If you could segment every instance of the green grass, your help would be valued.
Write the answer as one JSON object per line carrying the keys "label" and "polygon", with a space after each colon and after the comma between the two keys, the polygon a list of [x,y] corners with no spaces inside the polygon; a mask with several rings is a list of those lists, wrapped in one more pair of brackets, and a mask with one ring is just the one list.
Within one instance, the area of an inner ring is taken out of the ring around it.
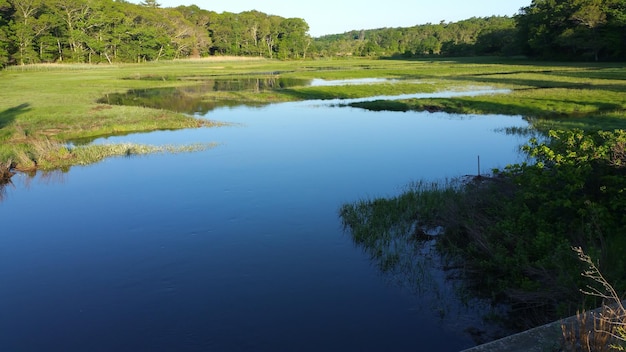
{"label": "green grass", "polygon": [[[159,130],[217,126],[219,122],[199,120],[177,112],[152,108],[99,104],[97,100],[108,94],[125,92],[129,90],[187,86],[218,78],[235,77],[275,77],[305,79],[320,78],[324,79],[385,78],[405,80],[395,84],[381,83],[364,85],[307,87],[303,86],[261,91],[223,92],[202,93],[199,98],[205,101],[228,101],[260,104],[307,99],[358,98],[372,96],[470,89],[477,87],[509,88],[512,94],[444,99],[416,99],[397,102],[377,102],[358,105],[372,110],[439,110],[461,113],[500,113],[526,116],[540,127],[564,126],[591,129],[626,128],[626,75],[620,65],[541,63],[512,60],[498,60],[481,58],[449,60],[384,60],[366,59],[291,61],[225,59],[177,61],[121,65],[40,65],[12,67],[0,73],[0,161],[23,160],[24,155],[33,155],[33,145],[48,140],[61,143],[71,140],[87,140],[100,136]],[[30,160],[40,165],[44,160]]]}
{"label": "green grass", "polygon": [[129,156],[162,153],[171,153],[194,152],[209,149],[216,144],[194,144],[178,146],[170,145],[160,146],[127,143],[119,144],[91,145],[73,147],[61,146],[52,150],[54,154],[42,159],[46,162],[37,166],[44,170],[58,168],[67,168],[73,165],[85,165],[98,162],[106,158],[117,156]]}
{"label": "green grass", "polygon": [[[513,91],[509,94],[501,94],[443,99],[414,99],[395,102],[392,110],[403,111],[441,111],[466,114],[493,114],[522,115],[532,120],[536,127],[541,129],[558,128],[578,128],[586,130],[619,129],[626,129],[626,83],[624,70],[612,66],[573,64],[567,66],[539,64],[525,66],[513,65],[488,65],[478,68],[473,72],[463,72],[462,68],[468,66],[463,64],[455,69],[455,74],[450,74],[452,68],[445,68],[439,77],[444,78],[450,82],[462,83],[468,86],[491,86],[497,88],[507,88]],[[382,110],[390,102],[379,101],[353,104],[353,106],[373,110]],[[438,74],[423,78],[435,79]]]}

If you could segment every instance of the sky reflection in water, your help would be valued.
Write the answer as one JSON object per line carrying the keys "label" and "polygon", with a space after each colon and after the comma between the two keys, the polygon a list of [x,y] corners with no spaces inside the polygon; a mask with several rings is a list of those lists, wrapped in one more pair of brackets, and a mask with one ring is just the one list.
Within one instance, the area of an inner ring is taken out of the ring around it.
{"label": "sky reflection in water", "polygon": [[476,159],[479,154],[484,170],[518,161],[517,147],[524,139],[494,131],[506,127],[527,125],[521,117],[448,115],[443,113],[370,112],[351,108],[332,108],[328,102],[297,102],[257,107],[216,108],[205,117],[235,124],[231,126],[113,137],[96,141],[100,143],[127,141],[154,144],[218,142],[217,148],[196,153],[115,158],[87,167],[73,167],[70,172],[50,181],[17,176],[0,206],[3,228],[0,240],[0,349],[10,351],[193,351],[446,350],[455,351],[473,345],[461,327],[469,316],[456,317],[443,324],[430,302],[388,283],[342,230],[337,212],[341,204],[366,197],[395,195],[412,180],[444,178],[476,173]]}

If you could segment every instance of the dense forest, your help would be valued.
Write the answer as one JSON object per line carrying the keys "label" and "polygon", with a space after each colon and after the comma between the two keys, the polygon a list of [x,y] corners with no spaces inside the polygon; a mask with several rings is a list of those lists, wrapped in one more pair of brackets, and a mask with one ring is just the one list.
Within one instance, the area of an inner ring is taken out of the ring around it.
{"label": "dense forest", "polygon": [[283,59],[348,56],[383,56],[416,57],[432,55],[457,56],[484,55],[523,55],[542,58],[586,60],[626,60],[626,3],[622,0],[534,0],[513,17],[471,18],[460,22],[418,25],[413,27],[359,30],[316,38],[310,38],[308,24],[302,18],[285,18],[254,11],[238,13],[219,13],[194,6],[163,8],[154,0],[146,0],[138,5],[121,0],[0,0],[0,66],[50,62],[79,62],[92,63],[137,62],[220,55],[252,56]]}

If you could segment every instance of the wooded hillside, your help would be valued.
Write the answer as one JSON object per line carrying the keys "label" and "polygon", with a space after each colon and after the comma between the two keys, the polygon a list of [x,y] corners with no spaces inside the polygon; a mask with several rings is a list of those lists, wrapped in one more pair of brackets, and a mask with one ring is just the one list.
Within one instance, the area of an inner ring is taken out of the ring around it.
{"label": "wooded hillside", "polygon": [[251,56],[284,59],[302,59],[314,57],[357,56],[419,57],[433,55],[460,56],[485,55],[526,55],[532,57],[575,60],[626,60],[626,2],[622,0],[534,0],[513,17],[472,18],[454,23],[425,24],[412,27],[359,30],[312,39],[308,33],[309,27],[304,19],[275,16],[256,11],[237,13],[219,13],[194,6],[163,8],[154,0],[148,0],[138,5],[119,0],[0,0],[0,66],[50,62],[80,62],[89,63],[138,62],[217,55]]}

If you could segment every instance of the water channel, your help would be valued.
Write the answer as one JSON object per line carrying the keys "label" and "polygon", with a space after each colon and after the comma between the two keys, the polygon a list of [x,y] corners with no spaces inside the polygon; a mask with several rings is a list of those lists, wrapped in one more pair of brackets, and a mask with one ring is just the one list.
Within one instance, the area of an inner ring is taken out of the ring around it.
{"label": "water channel", "polygon": [[480,318],[461,309],[453,317],[442,313],[441,306],[461,304],[448,301],[438,303],[427,288],[420,295],[384,276],[342,228],[337,209],[344,203],[365,198],[396,195],[411,181],[441,179],[476,173],[478,154],[484,170],[519,161],[517,148],[525,138],[505,134],[502,129],[528,125],[520,116],[480,116],[422,112],[371,112],[353,108],[332,106],[338,102],[307,101],[254,107],[238,106],[206,108],[202,118],[233,123],[226,127],[157,132],[102,139],[93,143],[128,142],[155,144],[218,143],[216,147],[202,152],[112,158],[91,166],[72,167],[70,172],[15,176],[0,203],[0,351],[352,351],[456,351],[475,345],[465,328],[480,325]]}

